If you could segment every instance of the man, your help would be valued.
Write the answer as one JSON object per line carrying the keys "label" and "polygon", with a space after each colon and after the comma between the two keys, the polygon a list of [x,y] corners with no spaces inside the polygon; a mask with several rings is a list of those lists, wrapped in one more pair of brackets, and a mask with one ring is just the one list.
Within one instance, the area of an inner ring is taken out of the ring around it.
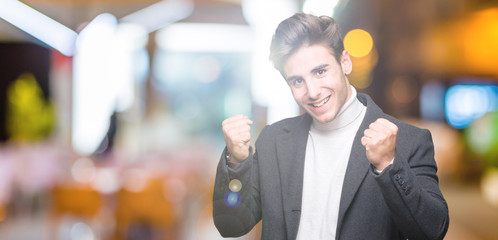
{"label": "man", "polygon": [[367,95],[359,93],[350,85],[347,75],[352,72],[352,63],[348,53],[344,49],[338,26],[332,18],[301,14],[296,14],[279,25],[272,40],[270,58],[287,82],[295,100],[306,113],[265,127],[256,142],[254,153],[250,143],[250,126],[253,122],[241,114],[223,121],[223,130],[226,146],[218,166],[213,199],[213,216],[215,224],[221,234],[226,237],[243,236],[262,220],[262,239],[444,239],[449,223],[448,208],[439,188],[432,139],[429,131],[420,129],[402,122],[384,113]]}

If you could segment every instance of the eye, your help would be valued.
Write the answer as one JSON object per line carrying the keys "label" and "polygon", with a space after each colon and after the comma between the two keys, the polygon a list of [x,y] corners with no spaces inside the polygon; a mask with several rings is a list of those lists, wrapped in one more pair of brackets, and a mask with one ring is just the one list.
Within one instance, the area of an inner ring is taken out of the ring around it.
{"label": "eye", "polygon": [[294,87],[298,87],[303,85],[304,81],[304,79],[300,78],[294,78],[296,79],[292,79],[290,82],[290,85]]}
{"label": "eye", "polygon": [[321,75],[325,74],[326,70],[322,69],[320,69],[316,71],[316,75],[319,76],[323,76]]}

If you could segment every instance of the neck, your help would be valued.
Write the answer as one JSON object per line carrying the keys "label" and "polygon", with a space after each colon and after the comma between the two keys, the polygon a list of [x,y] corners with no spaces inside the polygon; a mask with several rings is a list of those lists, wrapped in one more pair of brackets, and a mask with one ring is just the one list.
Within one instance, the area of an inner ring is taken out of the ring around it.
{"label": "neck", "polygon": [[352,93],[350,97],[347,101],[341,108],[336,116],[332,121],[325,123],[321,123],[313,119],[312,127],[320,131],[330,131],[338,129],[345,127],[355,120],[359,115],[363,109],[362,107],[364,107],[361,103],[357,98],[357,93],[354,87],[351,86],[351,91]]}

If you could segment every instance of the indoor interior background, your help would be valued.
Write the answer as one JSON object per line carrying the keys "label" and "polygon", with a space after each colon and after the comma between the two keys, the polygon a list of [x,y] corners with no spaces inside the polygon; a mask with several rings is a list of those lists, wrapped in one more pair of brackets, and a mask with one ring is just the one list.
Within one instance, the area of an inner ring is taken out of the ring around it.
{"label": "indoor interior background", "polygon": [[[441,188],[449,206],[450,214],[449,240],[498,239],[498,0],[423,0],[415,1],[381,0],[111,0],[26,0],[0,0],[0,239],[221,239],[211,220],[211,195],[217,161],[224,146],[221,125],[223,119],[237,113],[246,114],[254,120],[253,137],[267,124],[299,113],[282,79],[268,62],[268,47],[275,24],[297,11],[310,11],[333,16],[340,23],[346,46],[352,56],[354,69],[349,79],[359,91],[367,93],[389,114],[418,126],[430,129],[433,136]],[[256,227],[245,239],[258,239],[260,229]],[[44,15],[30,15],[33,9]],[[45,22],[47,16],[56,22]]]}

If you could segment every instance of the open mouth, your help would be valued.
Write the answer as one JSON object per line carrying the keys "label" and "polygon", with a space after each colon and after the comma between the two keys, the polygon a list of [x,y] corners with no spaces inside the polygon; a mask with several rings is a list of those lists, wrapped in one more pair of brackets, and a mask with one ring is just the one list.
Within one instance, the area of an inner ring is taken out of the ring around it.
{"label": "open mouth", "polygon": [[315,108],[318,108],[324,105],[330,100],[330,96],[324,99],[320,102],[316,104],[309,104]]}

